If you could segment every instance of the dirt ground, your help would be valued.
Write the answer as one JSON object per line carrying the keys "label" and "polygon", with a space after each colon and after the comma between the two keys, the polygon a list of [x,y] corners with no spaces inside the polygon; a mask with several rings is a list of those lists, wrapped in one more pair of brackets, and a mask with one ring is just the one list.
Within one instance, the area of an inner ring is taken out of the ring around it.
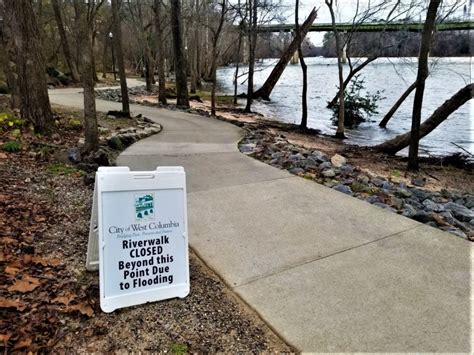
{"label": "dirt ground", "polygon": [[[184,299],[174,299],[119,310],[110,314],[103,313],[99,307],[99,293],[98,274],[85,271],[85,262],[92,193],[92,187],[84,183],[84,173],[56,159],[55,148],[77,143],[81,135],[76,126],[60,125],[57,134],[48,138],[33,135],[25,129],[20,138],[22,146],[19,152],[7,152],[0,150],[0,279],[0,349],[7,353],[15,351],[34,352],[119,352],[153,351],[177,353],[198,352],[295,352],[281,339],[247,306],[191,251],[190,258],[191,294]],[[57,116],[58,120],[68,122],[75,118],[76,112],[68,110]],[[100,118],[102,128],[115,129],[124,125],[121,121],[107,122]],[[14,138],[9,130],[3,130],[0,136],[0,145]]]}

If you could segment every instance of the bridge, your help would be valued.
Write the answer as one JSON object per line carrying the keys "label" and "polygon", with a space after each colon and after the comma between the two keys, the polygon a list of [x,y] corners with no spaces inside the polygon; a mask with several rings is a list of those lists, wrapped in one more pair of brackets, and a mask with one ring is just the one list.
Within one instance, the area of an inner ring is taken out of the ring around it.
{"label": "bridge", "polygon": [[[345,32],[353,31],[358,32],[396,32],[400,31],[417,32],[421,32],[423,28],[424,23],[416,22],[397,22],[385,23],[382,22],[378,23],[365,23],[361,24],[343,23],[336,24],[338,31]],[[474,21],[446,21],[436,25],[437,31],[449,31],[472,30],[474,29]],[[258,31],[262,33],[269,32],[292,32],[295,28],[295,24],[271,24],[259,26]],[[333,30],[332,24],[328,23],[318,23],[311,26],[309,30],[311,32],[328,32]]]}

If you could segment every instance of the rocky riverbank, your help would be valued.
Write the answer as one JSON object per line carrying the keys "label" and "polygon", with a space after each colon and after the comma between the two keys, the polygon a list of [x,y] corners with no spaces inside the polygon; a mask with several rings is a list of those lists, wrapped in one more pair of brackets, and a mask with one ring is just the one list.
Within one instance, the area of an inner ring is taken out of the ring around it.
{"label": "rocky riverbank", "polygon": [[437,191],[432,191],[422,188],[426,182],[424,178],[415,178],[407,183],[398,178],[387,178],[376,174],[359,166],[355,166],[345,157],[339,154],[328,155],[318,150],[310,149],[290,143],[286,136],[280,133],[273,133],[269,130],[264,128],[256,128],[252,125],[245,125],[246,136],[238,145],[241,152],[278,168],[287,170],[291,173],[324,185],[342,193],[358,198],[379,207],[451,233],[465,239],[474,240],[474,195],[466,192],[458,192],[445,190]]}
{"label": "rocky riverbank", "polygon": [[[135,97],[152,96],[152,95],[156,96],[158,93],[158,87],[153,86],[151,92],[146,91],[146,86],[137,86],[135,87],[128,88],[129,98],[131,103],[141,103],[136,100]],[[96,98],[111,101],[117,102],[121,102],[121,89],[95,89]]]}

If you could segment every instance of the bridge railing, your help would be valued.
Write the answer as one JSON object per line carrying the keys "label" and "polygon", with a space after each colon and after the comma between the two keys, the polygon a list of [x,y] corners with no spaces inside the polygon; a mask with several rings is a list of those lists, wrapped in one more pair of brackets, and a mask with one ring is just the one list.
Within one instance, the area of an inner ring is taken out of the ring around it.
{"label": "bridge railing", "polygon": [[[388,24],[381,22],[379,23],[371,23],[357,24],[354,29],[353,23],[340,23],[336,25],[337,29],[342,32],[346,31],[367,32],[396,32],[400,31],[417,32],[421,32],[424,24],[417,22],[393,22]],[[437,31],[474,30],[474,21],[450,21],[437,24],[436,27]],[[258,31],[261,32],[289,32],[293,31],[295,27],[294,24],[271,24],[259,26]],[[317,24],[313,24],[309,31],[314,32],[328,32],[333,30],[332,24],[328,23],[321,23]]]}

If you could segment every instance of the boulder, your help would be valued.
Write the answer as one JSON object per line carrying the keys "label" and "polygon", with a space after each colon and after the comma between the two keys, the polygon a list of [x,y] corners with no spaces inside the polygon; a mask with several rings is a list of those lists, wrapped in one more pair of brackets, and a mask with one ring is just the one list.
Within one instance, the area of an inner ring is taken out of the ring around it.
{"label": "boulder", "polygon": [[403,208],[404,204],[404,203],[403,199],[402,199],[392,196],[390,200],[392,206],[399,210]]}
{"label": "boulder", "polygon": [[332,178],[336,176],[336,174],[334,170],[332,169],[327,169],[322,172],[322,175],[327,178]]}
{"label": "boulder", "polygon": [[474,212],[466,207],[462,205],[453,202],[449,202],[444,205],[444,208],[449,211],[453,214],[455,218],[463,222],[468,222],[472,219],[474,218]]}
{"label": "boulder", "polygon": [[408,198],[412,196],[412,193],[406,189],[402,188],[397,188],[395,191],[395,195],[402,198]]}
{"label": "boulder", "polygon": [[428,212],[444,212],[445,210],[444,206],[440,204],[436,203],[429,199],[425,199],[422,203],[424,207],[424,209]]}
{"label": "boulder", "polygon": [[411,182],[414,186],[423,187],[426,185],[426,178],[418,177],[414,177]]}
{"label": "boulder", "polygon": [[78,148],[71,148],[67,149],[67,156],[70,162],[74,163],[75,164],[79,163],[82,159],[80,149]]}
{"label": "boulder", "polygon": [[350,187],[345,185],[340,184],[333,187],[333,189],[337,191],[341,192],[348,195],[352,195],[352,191]]}
{"label": "boulder", "polygon": [[325,162],[319,165],[319,170],[322,171],[329,169],[333,168],[332,167],[332,164],[329,162]]}
{"label": "boulder", "polygon": [[338,154],[335,154],[332,158],[331,156],[331,161],[332,165],[336,168],[340,168],[341,167],[347,163],[347,159],[344,157]]}

